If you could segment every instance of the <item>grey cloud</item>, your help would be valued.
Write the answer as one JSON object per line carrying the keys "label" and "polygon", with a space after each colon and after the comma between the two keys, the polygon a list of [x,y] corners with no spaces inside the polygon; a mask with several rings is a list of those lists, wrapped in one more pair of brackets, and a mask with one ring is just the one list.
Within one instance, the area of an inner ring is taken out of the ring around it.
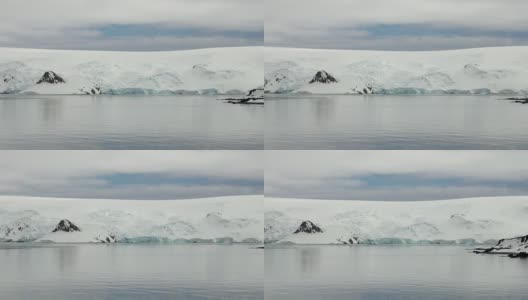
{"label": "grey cloud", "polygon": [[[263,151],[0,151],[0,194],[8,194],[42,196],[61,196],[91,198],[103,197],[160,199],[158,198],[177,198],[256,193],[262,193],[262,186],[257,183],[263,181]],[[122,185],[112,185],[103,177],[117,174],[142,174],[167,177],[190,178],[198,177],[216,179],[209,183],[197,183],[187,182],[170,184],[153,182]],[[248,185],[247,181],[256,183]]]}
{"label": "grey cloud", "polygon": [[[494,46],[527,45],[528,41],[527,37],[507,38],[498,33],[493,34],[485,33],[490,31],[507,32],[524,32],[528,25],[528,20],[523,14],[528,8],[528,2],[519,0],[496,1],[492,0],[397,0],[348,1],[332,0],[327,1],[309,0],[271,0],[266,6],[265,21],[266,25],[265,38],[267,45],[306,48],[374,49],[379,50],[420,50],[447,49]],[[426,31],[410,33],[406,35],[405,31],[396,37],[381,37],[368,32],[365,28],[378,25],[404,25],[419,28],[435,28],[440,33],[444,30],[448,30],[452,33],[443,35],[439,34],[432,35]],[[456,34],[456,30],[467,30],[476,32],[471,36]]]}
{"label": "grey cloud", "polygon": [[416,201],[453,199],[475,197],[508,196],[526,196],[528,193],[528,188],[510,188],[492,187],[484,185],[448,186],[426,186],[404,187],[381,187],[373,188],[349,187],[332,184],[319,185],[315,186],[306,185],[300,186],[288,186],[278,185],[268,186],[266,182],[265,193],[267,197],[298,198],[315,199],[356,200],[391,201]]}
{"label": "grey cloud", "polygon": [[[119,50],[161,50],[198,48],[228,46],[238,46],[261,45],[262,41],[249,37],[235,39],[225,32],[262,32],[263,26],[262,0],[196,0],[192,1],[180,0],[111,0],[78,0],[74,1],[62,0],[37,1],[31,0],[22,0],[12,1],[8,0],[3,2],[0,11],[0,46],[9,47],[80,49]],[[154,26],[179,29],[184,28],[190,30],[188,35],[153,37],[139,35],[117,39],[106,37],[97,28],[111,25]],[[192,30],[201,30],[206,33],[202,38],[193,37]]]}
{"label": "grey cloud", "polygon": [[[528,164],[522,163],[528,160],[528,151],[268,151],[266,155],[265,190],[266,196],[273,196],[303,198],[319,198],[365,200],[421,200],[484,196],[528,194],[528,186],[523,188],[522,183],[528,180]],[[427,180],[421,185],[389,186],[377,185],[373,187],[366,184],[362,177],[373,176],[410,176]],[[434,186],[431,182],[442,182],[442,180],[450,180]],[[453,180],[460,184],[452,184]],[[492,181],[493,185],[485,184]]]}

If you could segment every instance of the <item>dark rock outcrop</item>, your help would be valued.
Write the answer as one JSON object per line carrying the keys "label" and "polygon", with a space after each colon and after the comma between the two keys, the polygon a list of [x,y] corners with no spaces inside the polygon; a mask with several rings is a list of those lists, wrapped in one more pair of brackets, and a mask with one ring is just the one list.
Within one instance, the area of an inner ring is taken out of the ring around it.
{"label": "dark rock outcrop", "polygon": [[528,98],[524,97],[509,97],[511,98],[506,98],[506,100],[514,100],[511,102],[515,103],[528,104]]}
{"label": "dark rock outcrop", "polygon": [[112,233],[111,233],[104,235],[100,235],[95,238],[97,242],[102,243],[115,243],[117,242],[117,238],[116,234]]}
{"label": "dark rock outcrop", "polygon": [[257,88],[250,90],[247,94],[245,98],[248,99],[256,100],[264,98],[263,93],[264,92],[262,88]]}
{"label": "dark rock outcrop", "polygon": [[374,88],[370,86],[365,86],[367,87],[359,88],[352,88],[352,93],[355,94],[373,94],[374,92]]}
{"label": "dark rock outcrop", "polygon": [[84,87],[80,89],[81,92],[87,95],[99,95],[103,93],[103,91],[101,87],[99,85],[95,84],[93,87],[89,88]]}
{"label": "dark rock outcrop", "polygon": [[295,231],[294,234],[303,233],[313,234],[318,233],[322,233],[323,231],[320,227],[316,225],[312,222],[307,220],[308,221],[303,221],[300,225]]}
{"label": "dark rock outcrop", "polygon": [[54,72],[52,71],[46,71],[41,78],[37,82],[37,84],[47,83],[52,84],[65,83],[66,81],[61,77]]}
{"label": "dark rock outcrop", "polygon": [[9,81],[14,80],[15,77],[11,75],[5,75],[3,78],[3,82],[6,83],[11,82]]}
{"label": "dark rock outcrop", "polygon": [[352,237],[340,237],[336,240],[340,243],[345,244],[359,244],[359,238],[354,236],[350,236]]}
{"label": "dark rock outcrop", "polygon": [[81,229],[70,221],[66,219],[62,219],[64,220],[61,220],[52,232],[79,232],[82,230]]}
{"label": "dark rock outcrop", "polygon": [[325,71],[323,70],[319,71],[318,71],[309,83],[311,84],[316,83],[322,83],[327,84],[332,83],[336,83],[338,82],[337,79]]}
{"label": "dark rock outcrop", "polygon": [[478,248],[473,250],[473,253],[480,254],[504,254],[512,258],[528,258],[527,250],[528,252],[528,235],[505,239],[499,240],[495,246],[488,248]]}
{"label": "dark rock outcrop", "polygon": [[[264,100],[264,89],[262,88],[256,88],[249,91],[248,91],[247,95],[241,98],[230,98],[222,99],[228,102],[226,103],[237,104],[258,104],[260,105],[264,103],[258,100]],[[256,102],[249,102],[251,101],[258,101]]]}
{"label": "dark rock outcrop", "polygon": [[508,257],[513,258],[528,258],[528,253],[526,252],[519,252],[521,253],[516,253],[508,254]]}

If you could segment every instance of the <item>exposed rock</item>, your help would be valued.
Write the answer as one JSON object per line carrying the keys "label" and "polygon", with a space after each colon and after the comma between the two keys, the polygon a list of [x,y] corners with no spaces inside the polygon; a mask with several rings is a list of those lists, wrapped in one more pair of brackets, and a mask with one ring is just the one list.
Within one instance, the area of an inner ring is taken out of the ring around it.
{"label": "exposed rock", "polygon": [[52,232],[79,232],[82,230],[81,229],[70,221],[66,219],[62,219],[64,220],[61,220]]}
{"label": "exposed rock", "polygon": [[38,229],[35,225],[34,221],[29,218],[21,218],[3,227],[4,235],[3,239],[0,235],[0,240],[8,242],[19,242],[30,241],[34,240],[38,233]]}
{"label": "exposed rock", "polygon": [[337,79],[325,71],[323,70],[320,71],[319,70],[309,83],[311,84],[314,83],[322,83],[327,84],[332,83],[336,83],[338,82]]}
{"label": "exposed rock", "polygon": [[352,88],[352,93],[355,94],[373,94],[374,92],[374,91],[373,87],[369,86],[367,86],[363,88]]}
{"label": "exposed rock", "polygon": [[511,102],[515,103],[528,104],[528,98],[526,97],[509,97],[511,98],[506,98],[506,100],[514,100]]}
{"label": "exposed rock", "polygon": [[322,233],[323,231],[320,227],[316,225],[312,222],[307,220],[308,221],[303,221],[300,225],[295,231],[294,234],[303,233],[313,234],[318,233]]}
{"label": "exposed rock", "polygon": [[102,94],[102,88],[98,85],[97,84],[90,88],[88,88],[84,87],[80,89],[81,92],[86,94],[87,95],[97,95]]}
{"label": "exposed rock", "polygon": [[247,95],[241,98],[230,98],[222,99],[228,102],[226,103],[239,104],[263,104],[264,96],[264,89],[262,88],[256,88],[249,91],[248,91]]}
{"label": "exposed rock", "polygon": [[251,90],[247,93],[246,98],[259,99],[263,99],[264,95],[263,97],[264,89],[262,88],[256,88]]}
{"label": "exposed rock", "polygon": [[66,81],[61,77],[54,72],[52,71],[46,71],[37,83],[38,84],[47,83],[52,84],[65,83]]}
{"label": "exposed rock", "polygon": [[6,83],[11,82],[9,81],[14,80],[14,76],[5,75],[3,78],[3,82]]}
{"label": "exposed rock", "polygon": [[359,238],[357,237],[353,236],[352,237],[348,237],[348,238],[344,237],[340,237],[336,240],[339,242],[343,244],[359,244]]}
{"label": "exposed rock", "polygon": [[115,234],[111,233],[110,233],[106,235],[100,235],[95,238],[96,241],[100,243],[115,243],[117,242],[117,238]]}
{"label": "exposed rock", "polygon": [[523,236],[512,238],[499,240],[495,246],[490,248],[478,248],[473,250],[474,253],[481,254],[505,254],[509,257],[515,258],[517,257],[524,258],[528,257],[527,253],[528,249],[528,235]]}
{"label": "exposed rock", "polygon": [[528,258],[528,253],[526,252],[519,252],[521,253],[516,253],[508,254],[508,257],[513,258]]}

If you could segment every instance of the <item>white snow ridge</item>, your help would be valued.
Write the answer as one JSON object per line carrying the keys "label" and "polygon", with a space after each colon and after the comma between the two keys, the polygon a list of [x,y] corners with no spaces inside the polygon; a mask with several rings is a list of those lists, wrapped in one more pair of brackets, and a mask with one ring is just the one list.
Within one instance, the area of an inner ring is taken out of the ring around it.
{"label": "white snow ridge", "polygon": [[486,48],[440,51],[406,51],[402,52],[388,51],[340,50],[273,48],[265,48],[265,91],[269,93],[355,94],[499,94],[528,94],[528,47],[497,47],[495,48]]}
{"label": "white snow ridge", "polygon": [[243,94],[252,89],[262,87],[263,61],[263,47],[232,47],[178,51],[150,52],[85,51],[65,50],[51,50],[0,48],[0,93],[75,94]]}
{"label": "white snow ridge", "polygon": [[528,197],[490,197],[486,198],[473,198],[431,201],[363,201],[266,198],[265,207],[264,233],[266,243],[325,244],[412,244],[416,243],[431,244],[467,244],[494,243],[503,237],[526,235],[528,226]]}
{"label": "white snow ridge", "polygon": [[258,243],[263,241],[263,216],[262,206],[263,196],[239,196],[181,200],[110,200],[88,199],[61,199],[28,197],[0,196],[0,242],[51,242],[82,243],[86,242],[105,243],[121,242],[126,243],[162,243]]}

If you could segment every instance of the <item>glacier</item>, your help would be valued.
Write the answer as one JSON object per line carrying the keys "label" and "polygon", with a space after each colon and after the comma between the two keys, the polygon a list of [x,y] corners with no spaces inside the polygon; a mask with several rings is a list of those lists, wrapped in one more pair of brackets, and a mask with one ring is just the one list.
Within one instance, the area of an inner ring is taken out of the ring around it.
{"label": "glacier", "polygon": [[68,243],[235,243],[261,243],[263,239],[263,196],[253,195],[177,200],[121,200],[48,198],[9,196],[0,196],[0,242],[45,242]]}
{"label": "glacier", "polygon": [[504,237],[525,235],[528,224],[528,195],[517,197],[490,197],[427,201],[382,201],[326,200],[275,198],[266,197],[264,208],[264,235],[265,243],[325,244],[460,244],[468,245],[479,244],[494,244]]}
{"label": "glacier", "polygon": [[247,90],[263,87],[263,47],[228,47],[177,51],[141,52],[55,50],[0,48],[0,94],[114,94],[156,94],[177,95],[196,94],[205,95],[228,94],[244,94]]}
{"label": "glacier", "polygon": [[493,94],[528,94],[528,47],[520,46],[516,47],[497,47],[436,51],[399,51],[337,50],[286,48],[265,47],[265,92],[270,93],[352,94],[468,94],[472,95]]}

